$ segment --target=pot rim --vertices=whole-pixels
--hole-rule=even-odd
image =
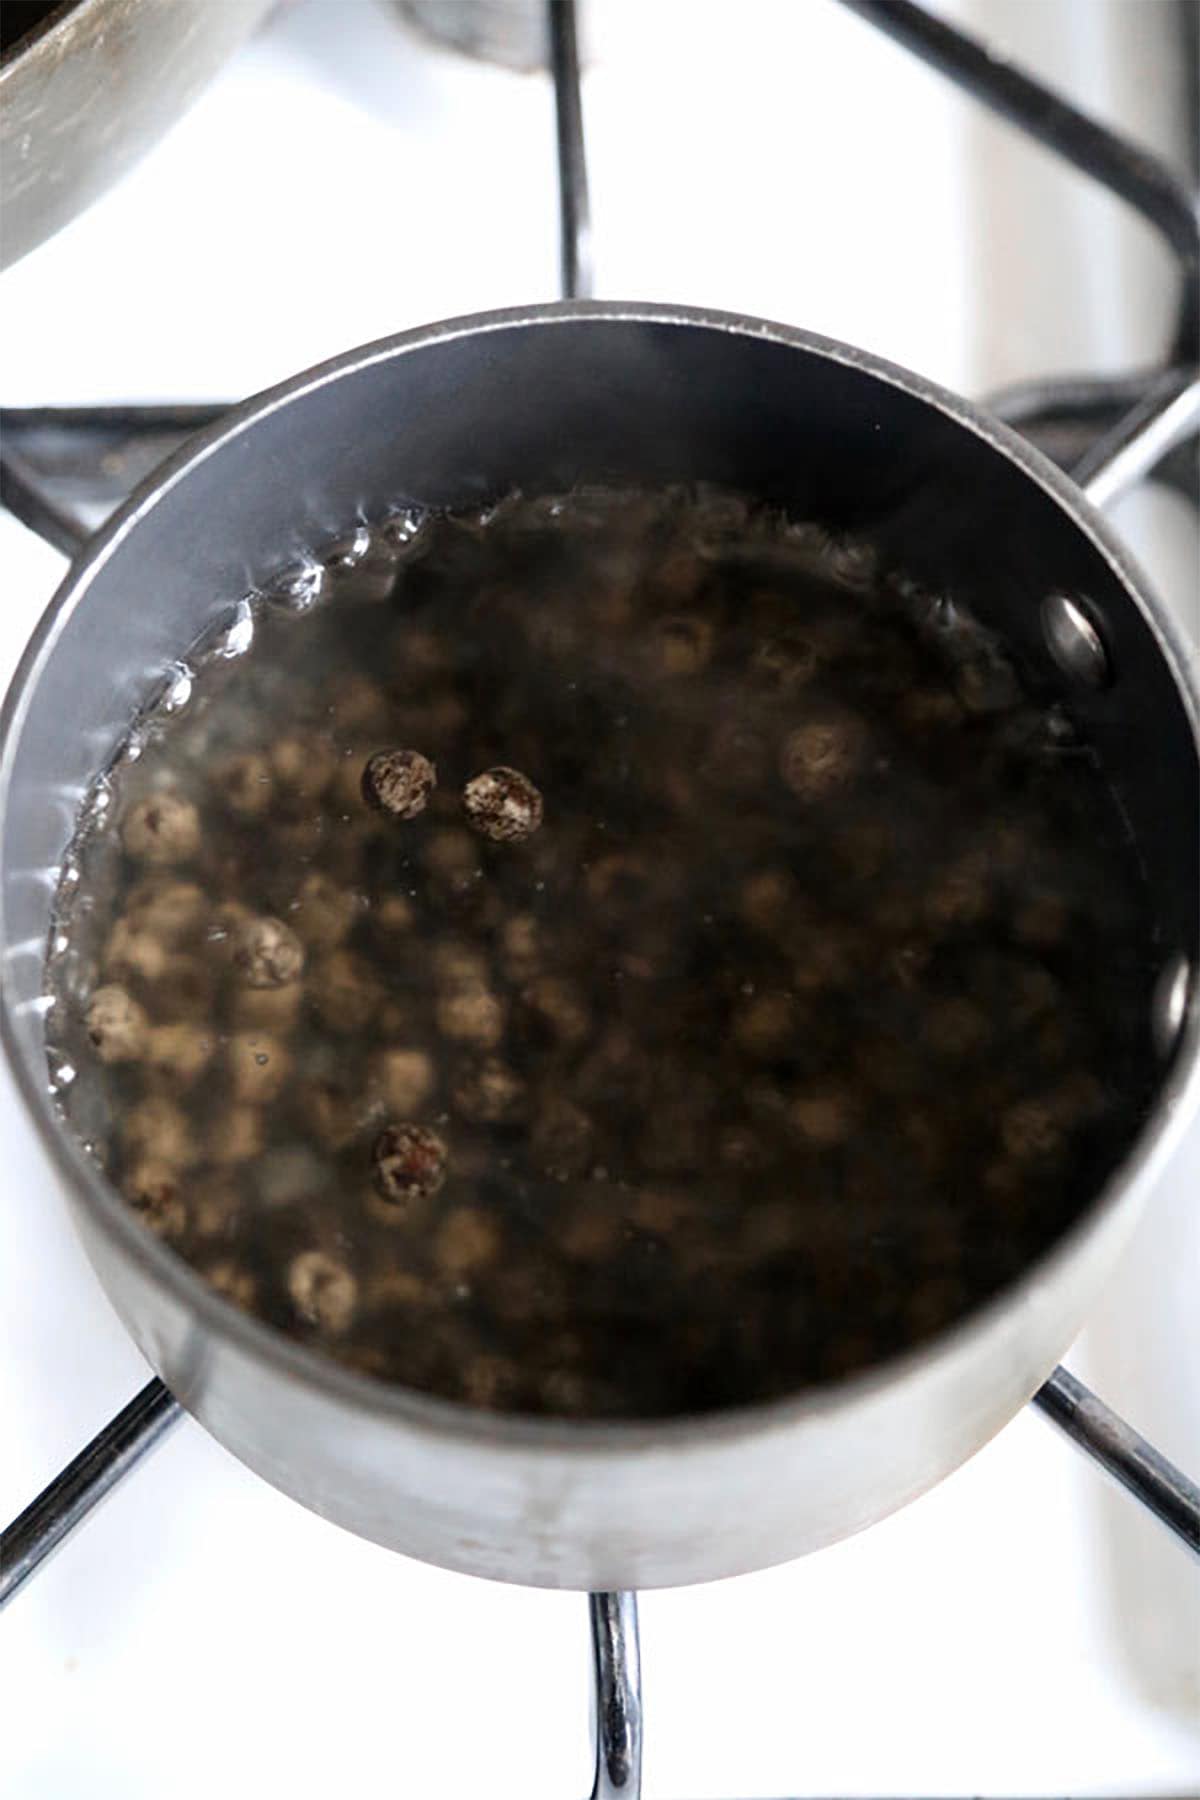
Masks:
[[[493,1448],[617,1456],[705,1440],[759,1436],[887,1395],[932,1362],[969,1351],[987,1336],[998,1316],[1050,1284],[1083,1241],[1138,1188],[1150,1186],[1200,1106],[1200,1007],[1190,1006],[1156,1103],[1130,1150],[1064,1235],[1018,1278],[946,1330],[912,1349],[854,1374],[781,1398],[664,1419],[580,1420],[491,1412],[372,1378],[273,1328],[221,1298],[185,1260],[141,1225],[73,1135],[20,1045],[7,975],[0,975],[0,1036],[28,1113],[56,1168],[111,1241],[208,1331],[335,1403],[437,1437],[480,1442]],[[796,327],[717,310],[660,303],[567,300],[470,314],[405,331],[341,353],[243,401],[187,441],[132,492],[71,565],[34,629],[0,708],[0,850],[2,846],[16,745],[43,666],[94,578],[158,501],[196,466],[262,419],[327,384],[402,355],[467,336],[591,321],[685,327],[763,339],[861,372],[936,409],[1000,454],[1058,505],[1108,564],[1144,616],[1175,681],[1200,759],[1200,683],[1182,633],[1131,557],[1076,484],[1014,430],[955,393],[876,355]],[[0,883],[0,945],[6,943]]]

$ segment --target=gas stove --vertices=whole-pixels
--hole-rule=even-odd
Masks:
[[[300,0],[282,9],[154,154],[106,198],[0,280],[9,355],[4,387],[7,500],[64,548],[174,441],[224,402],[351,345],[426,319],[536,298],[569,291],[687,300],[791,320],[861,344],[995,404],[1070,468],[1139,405],[1170,411],[1163,366],[1196,359],[1197,234],[1178,204],[1197,127],[1188,82],[1196,9],[1167,0],[967,0],[934,16],[893,3],[594,4],[585,16],[582,125],[566,8],[557,9],[552,81],[457,55],[387,0]],[[175,1408],[157,1384],[75,1480],[79,1510],[129,1462],[138,1470],[19,1596],[0,1640],[6,1771],[14,1796],[245,1792],[584,1793],[594,1777],[585,1724],[589,1690],[600,1722],[598,1793],[648,1795],[848,1793],[1172,1794],[1200,1791],[1200,1584],[1178,1537],[1196,1530],[1196,1491],[1060,1373],[1042,1405],[1176,1524],[1172,1539],[1027,1412],[943,1486],[860,1538],[768,1573],[641,1600],[648,1731],[643,1752],[634,1597],[603,1596],[583,1597],[495,1587],[396,1558],[327,1526],[263,1485],[190,1424],[169,1433]],[[0,1514],[10,1518],[145,1381],[146,1371],[96,1286],[6,1071],[0,1071],[7,1202],[0,1279],[0,1378],[8,1453],[0,1467]],[[1200,1148],[1194,1134],[1171,1166],[1111,1294],[1068,1362],[1183,1467],[1200,1466],[1200,1328],[1194,1316]],[[1195,446],[1184,443],[1112,515],[1197,642]],[[5,680],[62,569],[61,556],[8,515],[0,517],[0,562],[9,577],[0,646]],[[950,31],[950,18],[1164,159],[1134,162]],[[72,1514],[61,1492],[18,1543],[33,1555]]]

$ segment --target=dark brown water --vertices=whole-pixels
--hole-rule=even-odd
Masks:
[[[480,518],[399,515],[256,599],[222,643],[179,670],[102,787],[68,866],[51,966],[53,1063],[67,1111],[143,1218],[236,1303],[371,1375],[500,1408],[659,1416],[771,1396],[866,1366],[942,1329],[1011,1280],[1068,1226],[1135,1134],[1144,1106],[1152,932],[1136,862],[1095,762],[1070,720],[969,617],[969,596],[929,596],[853,545],[722,494],[674,491],[509,501]],[[497,783],[463,787],[497,765],[518,773],[514,834],[495,841]],[[368,806],[361,774],[381,749],[420,753],[378,764]]]

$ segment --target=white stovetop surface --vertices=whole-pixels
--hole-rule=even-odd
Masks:
[[[0,1785],[13,1800],[206,1800],[215,1793],[555,1796],[588,1788],[586,1618],[581,1597],[503,1589],[394,1558],[325,1524],[259,1483],[189,1421],[15,1602],[0,1635]],[[862,343],[969,392],[1032,373],[1153,353],[1167,305],[1164,265],[1149,234],[972,109],[830,1],[594,0],[587,112],[601,293],[691,300],[789,319]],[[647,1796],[910,1793],[1194,1795],[1200,1788],[1200,1592],[1185,1558],[1100,1481],[1042,1421],[1027,1412],[943,1487],[864,1536],[780,1571],[642,1599]],[[550,90],[437,52],[398,26],[382,0],[299,0],[250,46],[151,159],[73,227],[0,279],[7,361],[2,398],[13,404],[239,396],[349,345],[425,319],[553,294],[556,265]],[[98,1290],[4,1071],[0,1071],[0,1517],[11,1516],[147,1376]],[[1200,1159],[1194,1144],[1176,1164],[1080,1366],[1104,1371],[1107,1392],[1182,1461],[1200,1462],[1195,1205]],[[961,6],[1098,106],[1154,105],[1153,128],[1166,132],[1160,48],[1134,0],[962,0]],[[59,573],[55,555],[0,517],[0,680],[11,668]],[[1185,611],[1195,540],[1188,515],[1166,498],[1139,496],[1117,520]]]

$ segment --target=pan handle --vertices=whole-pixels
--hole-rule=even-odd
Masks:
[[[1142,399],[1119,418],[1109,430],[1102,434],[1073,467],[1072,476],[1094,506],[1106,508],[1149,475],[1170,451],[1200,430],[1200,375],[1193,371],[1170,370],[1153,383]]]

